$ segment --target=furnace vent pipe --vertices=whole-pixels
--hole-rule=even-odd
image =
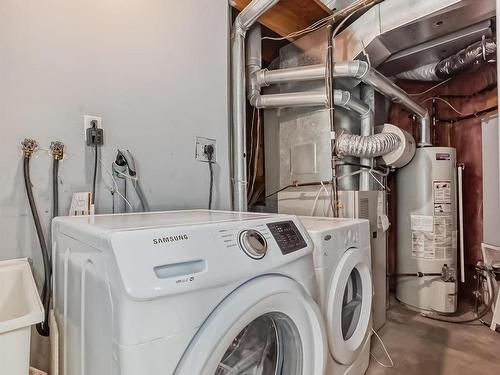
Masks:
[[[419,146],[430,146],[430,118],[427,109],[423,107],[416,102],[403,90],[364,61],[356,60],[355,61],[335,63],[333,67],[333,76],[336,78],[355,78],[372,87],[379,92],[393,101],[400,104],[409,111],[418,117],[420,124],[420,141]],[[326,74],[326,69],[324,65],[313,65],[303,67],[274,70],[261,69],[255,73],[255,80],[259,85],[264,86],[279,83],[298,81],[317,80],[324,79]]]
[[[246,124],[246,101],[245,88],[246,84],[245,73],[245,39],[246,33],[253,24],[257,21],[259,17],[276,4],[280,0],[252,0],[238,15],[233,24],[231,38],[231,78],[232,94],[231,98],[232,106],[232,172],[233,194],[233,209],[239,211],[247,211],[247,193],[246,142],[245,128]]]

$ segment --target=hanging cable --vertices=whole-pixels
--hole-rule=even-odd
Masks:
[[[215,150],[213,145],[210,144],[205,146],[204,151],[207,156],[207,158],[209,169],[210,176],[209,189],[208,210],[212,209],[213,187],[213,155]]]
[[[438,97],[430,97],[421,102],[421,104],[423,104],[431,100],[438,100],[443,102],[447,105],[454,111],[458,114],[462,116],[466,116],[469,115],[461,112],[457,109],[448,101],[442,98]]]
[[[47,246],[40,219],[34,198],[30,176],[30,160],[33,154],[38,149],[38,143],[32,139],[25,139],[21,144],[22,146],[24,159],[23,162],[23,170],[25,186],[30,208],[32,214],[39,243],[41,249],[44,271],[44,283],[42,291],[42,301],[44,308],[44,321],[36,325],[37,332],[42,336],[49,336],[49,326],[48,321],[50,305],[50,287],[51,271],[49,255]]]
[[[380,343],[386,356],[389,360],[390,364],[388,365],[381,362],[374,354],[370,352],[370,354],[379,365],[385,368],[393,368],[394,366],[394,362],[387,349],[384,343],[376,331],[372,328],[372,333],[376,336]]]
[[[413,97],[420,96],[426,94],[439,87],[450,81],[452,79],[451,77],[447,79],[425,90],[421,92],[417,93],[407,94],[411,97]]]

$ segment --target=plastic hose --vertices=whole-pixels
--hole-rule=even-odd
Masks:
[[[47,247],[42,227],[36,206],[33,194],[30,176],[30,157],[25,156],[23,165],[25,186],[31,211],[34,221],[37,235],[41,249],[44,269],[44,277],[45,275],[44,285],[42,291],[42,300],[44,308],[45,317],[43,322],[36,325],[37,332],[42,336],[49,336],[49,326],[48,321],[50,305],[50,291],[51,269],[50,261]]]

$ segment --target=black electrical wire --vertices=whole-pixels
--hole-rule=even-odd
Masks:
[[[210,157],[208,162],[210,174],[210,179],[209,196],[208,209],[211,209],[212,207],[213,189],[213,163],[211,157]]]
[[[30,176],[30,157],[25,155],[23,165],[25,186],[31,211],[33,217],[37,235],[42,253],[45,280],[42,292],[42,300],[45,312],[44,321],[36,325],[36,329],[39,334],[43,336],[49,336],[49,328],[48,321],[50,305],[50,292],[51,268],[49,255],[42,227],[33,194]]]
[[[213,155],[215,150],[214,149],[213,145],[206,145],[204,151],[207,157],[208,164],[210,176],[209,190],[208,209],[212,209],[213,193],[213,184],[214,180],[213,167]]]
[[[95,155],[94,162],[93,177],[92,186],[92,190],[91,203],[94,204],[95,204],[96,184],[97,179],[98,159],[98,146],[96,143],[94,150]]]

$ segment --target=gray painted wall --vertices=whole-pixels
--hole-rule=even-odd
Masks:
[[[228,61],[229,14],[227,1],[195,0],[22,0],[0,0],[0,174],[2,181],[0,192],[0,258],[33,257],[37,281],[42,275],[41,259],[23,185],[20,141],[26,137],[38,138],[42,147],[47,148],[51,140],[59,139],[66,144],[68,155],[60,168],[61,212],[67,212],[72,191],[90,191],[93,152],[83,144],[83,114],[103,116],[106,144],[102,149],[102,159],[109,167],[118,147],[130,149],[136,158],[144,190],[153,210],[206,207],[208,194],[208,165],[194,160],[195,135],[217,139],[217,164],[215,168],[215,207],[229,209],[230,193],[228,150]],[[49,228],[50,208],[50,156],[42,150],[32,162],[32,177],[38,205],[45,227]],[[110,213],[111,197],[101,182],[97,203],[98,213]],[[110,186],[109,178],[103,173],[101,177]]]

